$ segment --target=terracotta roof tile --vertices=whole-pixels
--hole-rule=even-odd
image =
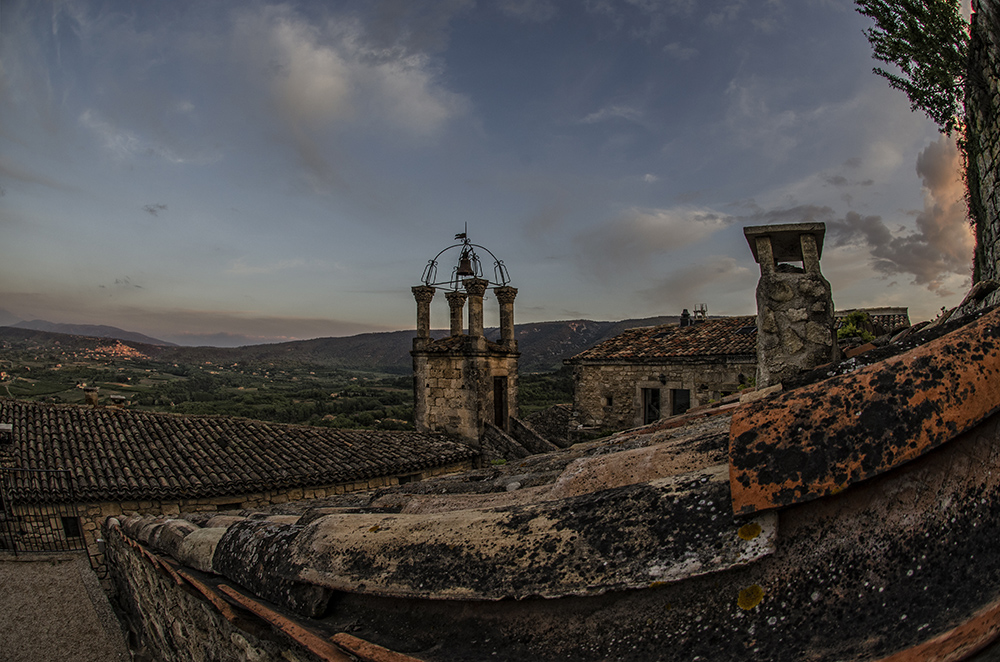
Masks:
[[[757,334],[756,325],[756,316],[742,316],[738,317],[716,318],[686,327],[667,325],[631,329],[567,360],[568,363],[595,361],[607,361],[620,362],[732,355],[755,355]]]
[[[72,485],[60,485],[54,474],[45,478],[37,489],[16,482],[11,497],[18,501],[75,501],[196,498],[353,481],[385,475],[405,474],[473,458],[476,451],[443,435],[393,431],[345,430],[273,423],[228,417],[184,416],[120,409],[54,405],[0,398],[0,422],[12,422],[15,466],[27,469],[69,469]]]

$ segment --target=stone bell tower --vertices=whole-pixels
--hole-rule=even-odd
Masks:
[[[784,224],[744,227],[744,233],[756,261],[760,266],[761,275],[756,291],[757,311],[757,384],[758,388],[776,384],[796,374],[839,359],[839,350],[834,333],[834,309],[831,286],[820,272],[820,261],[825,233],[825,223]]]
[[[422,432],[446,432],[463,438],[477,446],[487,422],[507,432],[510,418],[517,410],[518,350],[514,337],[513,306],[518,289],[510,287],[506,266],[487,249],[471,242],[464,232],[455,237],[461,242],[443,250],[426,265],[421,284],[411,289],[417,304],[417,334],[413,341],[414,391],[414,417],[416,429]],[[444,290],[450,313],[450,336],[434,341],[430,333],[430,306],[437,290]],[[484,296],[491,288],[500,306],[500,335],[498,343],[486,339],[484,332],[483,311]],[[494,260],[494,280],[484,279],[477,249],[484,251]],[[454,263],[447,279],[437,280],[438,264],[448,252]],[[467,326],[463,314],[467,310]]]

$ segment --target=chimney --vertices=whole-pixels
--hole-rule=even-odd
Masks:
[[[691,325],[692,323],[691,319],[691,315],[686,308],[681,311],[679,326],[683,328]]]
[[[834,309],[830,284],[820,273],[820,260],[825,232],[825,223],[798,223],[793,224],[754,226],[744,227],[744,233],[756,262],[760,265],[761,276],[756,290],[758,335],[757,346],[757,388],[778,384],[783,380],[823,364],[839,359],[839,350],[834,333]],[[803,266],[794,266],[791,262],[798,262]]]

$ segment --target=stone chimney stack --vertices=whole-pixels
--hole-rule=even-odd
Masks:
[[[752,226],[743,229],[756,262],[760,265],[761,275],[756,292],[758,337],[757,346],[757,388],[773,385],[806,370],[839,359],[839,350],[834,333],[834,310],[831,287],[820,271],[820,260],[825,232],[825,223],[799,223],[795,224]],[[791,262],[802,263],[796,267]]]

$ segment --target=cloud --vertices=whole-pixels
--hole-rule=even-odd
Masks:
[[[434,53],[442,51],[447,47],[450,35],[450,24],[454,17],[472,8],[474,4],[473,0],[371,0],[361,5],[368,13],[364,20],[367,37],[372,47],[407,53]],[[538,4],[546,4],[544,0]]]
[[[672,42],[663,47],[663,51],[675,59],[682,61],[689,60],[699,54],[698,49],[683,46],[678,42]]]
[[[752,289],[756,282],[757,270],[750,268],[734,257],[716,255],[700,260],[696,263],[674,271],[660,280],[652,287],[639,291],[640,296],[650,304],[664,310],[679,310],[683,308],[689,308],[695,303],[706,299],[705,292],[716,293],[722,291],[731,292],[745,288]]]
[[[79,124],[97,136],[106,151],[115,159],[123,161],[145,156],[156,156],[174,164],[183,164],[187,163],[204,164],[213,162],[221,158],[221,154],[210,150],[193,150],[188,153],[180,153],[168,144],[145,138],[135,131],[120,126],[105,119],[96,109],[87,109],[81,113],[78,119]]]
[[[557,14],[557,8],[552,0],[503,0],[499,5],[501,11],[505,14],[511,17],[530,22],[543,22],[551,19]]]
[[[644,265],[650,257],[676,251],[707,238],[730,223],[733,218],[705,209],[688,208],[664,209],[647,209],[631,208],[612,221],[577,237],[578,254],[588,268],[607,273]]]
[[[20,182],[24,184],[39,185],[57,190],[69,192],[80,192],[77,187],[60,182],[44,175],[29,171],[16,165],[9,163],[0,156],[0,177],[2,177]]]
[[[642,112],[637,109],[627,106],[615,104],[601,109],[589,114],[579,121],[584,124],[593,124],[614,119],[624,119],[633,122],[639,122],[642,118]]]
[[[959,152],[953,140],[943,136],[923,150],[917,160],[916,170],[923,180],[924,192],[924,208],[915,214],[916,232],[894,235],[878,216],[861,216],[854,212],[848,213],[843,220],[828,222],[828,229],[836,246],[861,245],[869,248],[874,269],[887,277],[899,274],[911,274],[914,282],[941,296],[954,295],[945,284],[953,275],[966,276],[970,274],[974,244],[974,236],[967,219]]]
[[[247,67],[247,94],[254,95],[263,80],[267,104],[273,109],[281,134],[297,154],[316,184],[338,184],[338,160],[344,156],[337,138],[345,136],[348,127],[382,136],[386,131],[412,140],[436,137],[449,121],[464,114],[468,108],[468,99],[447,89],[440,81],[442,71],[428,54],[410,51],[399,45],[383,45],[372,41],[362,21],[341,16],[324,21],[310,20],[286,6],[263,6],[238,13],[232,35],[233,58]]]
[[[274,274],[279,272],[297,269],[326,269],[327,265],[319,261],[310,261],[300,258],[273,261],[269,263],[250,264],[243,258],[238,258],[228,266],[225,272],[234,275],[249,275]]]

